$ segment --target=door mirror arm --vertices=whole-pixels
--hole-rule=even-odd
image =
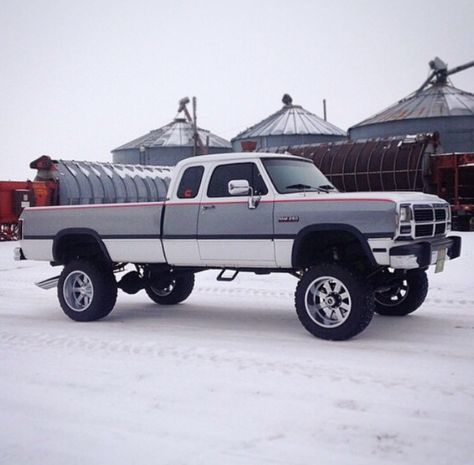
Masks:
[[[249,209],[256,209],[260,202],[261,198],[261,196],[255,196],[254,193],[254,189],[251,187],[249,187],[249,191],[248,206]]]
[[[228,191],[230,195],[235,196],[248,195],[248,209],[255,209],[258,205],[262,197],[254,195],[254,190],[249,184],[248,180],[232,180],[228,182]]]

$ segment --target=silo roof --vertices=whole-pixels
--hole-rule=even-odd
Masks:
[[[300,106],[290,103],[284,105],[281,109],[237,135],[233,140],[240,139],[278,135],[329,135],[346,136],[345,131],[319,117]]]
[[[148,148],[171,147],[194,147],[193,130],[193,125],[183,118],[178,118],[170,123],[158,129],[153,130],[146,134],[113,150],[138,149],[142,146]],[[197,131],[204,145],[209,137],[209,147],[222,148],[231,148],[230,142],[223,138],[212,133],[206,129],[197,128]]]
[[[420,91],[415,92],[395,104],[372,116],[354,126],[356,127],[392,121],[425,118],[460,116],[474,116],[474,94],[458,89],[448,84],[435,84],[430,87]]]

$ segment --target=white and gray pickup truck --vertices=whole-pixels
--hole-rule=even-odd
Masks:
[[[240,272],[252,272],[257,274],[288,273],[299,278],[295,294],[296,312],[303,326],[316,337],[333,340],[343,340],[355,336],[367,327],[375,312],[383,315],[400,316],[414,312],[423,302],[428,291],[427,268],[432,265],[441,272],[446,261],[460,256],[461,240],[455,236],[446,237],[451,227],[450,205],[438,197],[419,193],[339,193],[309,160],[285,154],[232,153],[189,158],[178,163],[174,170],[166,197],[159,202],[81,205],[25,208],[21,218],[21,245],[15,252],[17,259],[44,260],[63,267],[60,275],[38,284],[45,288],[57,287],[59,302],[66,315],[77,321],[91,321],[106,317],[114,307],[119,289],[132,294],[144,289],[150,298],[158,304],[171,305],[184,301],[193,291],[195,273],[210,269],[221,270],[218,280],[231,280]],[[129,265],[135,266],[117,281],[116,276]]]

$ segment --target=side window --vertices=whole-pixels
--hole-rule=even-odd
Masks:
[[[223,165],[216,167],[211,177],[207,193],[208,197],[230,197],[228,190],[228,183],[232,180],[247,180],[252,188],[253,187],[255,195],[266,195],[268,190],[255,163],[240,163],[238,164],[233,164]]]
[[[198,194],[202,179],[204,171],[204,167],[200,166],[194,166],[186,169],[183,174],[178,188],[177,195],[178,198],[195,198]]]

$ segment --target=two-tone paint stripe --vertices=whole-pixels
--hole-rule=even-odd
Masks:
[[[274,240],[295,239],[298,234],[201,234],[165,234],[161,236],[158,234],[128,234],[124,235],[116,234],[99,234],[100,238],[104,240],[133,240],[150,239],[173,240]],[[54,235],[24,235],[23,240],[53,240],[57,237]],[[366,239],[383,238],[392,239],[394,234],[388,233],[368,233],[363,235]]]
[[[103,209],[118,208],[152,207],[175,206],[197,206],[220,205],[248,205],[248,200],[244,201],[240,200],[236,201],[229,200],[224,201],[216,200],[207,200],[202,202],[176,201],[125,203],[102,204],[67,205],[36,207],[27,207],[24,211],[31,212],[36,212],[69,210],[94,209],[99,208]],[[326,202],[381,202],[396,203],[396,201],[390,199],[372,198],[323,198],[319,199],[311,198],[304,198],[300,199],[285,199],[261,200],[260,204],[277,203]]]
[[[299,199],[271,199],[267,200],[263,199],[258,203],[262,204],[293,203],[322,202],[375,202],[398,203],[395,201],[390,199],[372,198],[323,198],[319,199],[311,198],[303,198]],[[247,205],[249,200],[226,200],[224,201],[216,199],[215,201],[208,199],[205,201],[198,202],[182,201],[174,201],[166,202],[164,206],[197,206],[220,205]]]
[[[145,202],[141,203],[128,203],[106,204],[95,204],[73,205],[46,206],[44,207],[28,207],[23,210],[29,213],[37,212],[54,211],[66,211],[75,210],[105,208],[120,208],[143,207],[161,207],[165,205],[165,202]]]

